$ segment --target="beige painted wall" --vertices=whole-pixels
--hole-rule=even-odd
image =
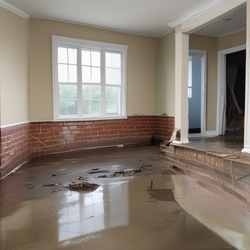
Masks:
[[[55,21],[35,19],[30,19],[31,46],[30,69],[30,85],[31,107],[31,120],[53,120],[53,114],[52,71],[51,35],[56,35],[88,40],[128,45],[127,81],[127,115],[140,114],[155,114],[155,74],[156,40],[152,38],[116,32],[89,27],[73,24]]]
[[[29,21],[1,7],[0,8],[0,68],[1,104],[1,126],[6,125],[29,121],[29,96],[28,89],[29,85],[28,80],[28,66],[29,54],[28,50],[29,44]]]
[[[157,47],[156,80],[156,114],[166,113],[174,116],[175,112],[174,101],[175,103],[175,79],[174,75],[175,69],[175,36],[174,32],[173,32],[157,40]],[[209,37],[191,34],[189,44],[190,49],[201,50],[207,51],[207,68],[208,72],[207,77],[207,114],[206,121],[207,119],[206,130],[208,131],[212,131],[216,130],[217,100],[217,38],[213,38]]]
[[[207,98],[206,103],[207,107],[206,126],[206,131],[216,131],[217,102],[217,71],[218,51],[241,45],[246,43],[246,31],[241,31],[236,33],[217,38],[203,36],[192,34],[190,36],[190,49],[201,50],[207,51]],[[156,75],[156,114],[166,113],[169,115],[174,115],[174,97],[175,91],[174,80],[175,82],[174,75],[175,68],[174,61],[174,56],[175,46],[174,42],[175,36],[173,32],[161,38],[157,39]]]
[[[156,67],[156,113],[157,115],[165,113],[170,116],[174,116],[175,112],[175,33],[174,31],[161,38],[157,39],[157,44]]]
[[[191,34],[190,37],[190,49],[207,51],[207,90],[206,88],[207,93],[206,98],[207,98],[206,103],[206,131],[215,131],[216,129],[217,104],[217,38],[209,37],[198,35]]]
[[[206,120],[207,118],[206,129],[208,131],[212,131],[216,130],[217,103],[217,81],[218,63],[217,65],[218,59],[218,51],[226,49],[245,44],[246,42],[246,31],[241,31],[236,33],[217,38],[208,37],[204,36],[191,34],[190,37],[190,49],[203,50],[207,51],[207,57],[208,55],[207,62],[207,115]]]
[[[233,34],[231,34],[221,37],[219,37],[217,43],[217,47],[218,51],[223,50],[234,47],[246,44],[246,30],[244,30]]]

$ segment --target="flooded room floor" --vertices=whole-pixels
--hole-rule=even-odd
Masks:
[[[221,190],[187,176],[174,174],[162,160],[157,146],[143,147],[81,152],[33,160],[19,169],[11,175],[0,181],[0,250],[17,249],[158,249],[183,250],[250,249],[250,212],[246,209],[245,205]],[[71,183],[80,183],[84,181],[100,185],[94,190],[75,191],[66,187]]]
[[[241,152],[244,147],[244,133],[243,129],[238,131],[228,131],[227,130],[226,135],[211,137],[195,137],[189,138],[189,144],[185,144],[185,146],[193,148],[202,149],[209,152],[224,153],[244,154]],[[250,160],[249,154],[245,154],[245,156],[249,158]]]

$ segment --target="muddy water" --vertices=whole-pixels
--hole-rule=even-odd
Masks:
[[[173,176],[174,190],[176,199],[182,208],[186,210],[191,215],[227,241],[238,249],[249,250],[250,248],[250,212],[247,210],[245,205],[234,198],[213,186],[197,181],[192,178],[189,178],[185,176]]]
[[[141,249],[201,250],[218,249],[250,249],[250,214],[243,204],[217,189],[198,182],[190,177],[174,175],[175,176],[146,176],[130,178],[96,179],[88,180],[100,184],[99,188],[92,192],[79,192],[66,189],[50,194],[46,198],[28,199],[20,203],[17,209],[0,219],[0,249],[4,250],[15,249]]]

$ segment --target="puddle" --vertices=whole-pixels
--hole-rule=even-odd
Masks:
[[[152,198],[162,201],[174,201],[175,203],[175,198],[172,190],[170,189],[153,189],[149,192],[151,193],[151,198]]]
[[[205,184],[187,176],[171,176],[175,186],[174,190],[175,198],[182,208],[199,221],[226,240],[228,242],[238,249],[246,250],[250,250],[250,213],[247,209],[246,206],[235,198],[215,187],[208,184]]]
[[[111,250],[124,249],[159,249],[182,250],[236,249],[229,244],[232,244],[239,249],[250,250],[250,216],[243,204],[222,192],[215,192],[190,177],[174,175],[175,176],[152,176],[100,179],[94,178],[90,181],[100,185],[94,192],[80,192],[68,190],[61,191],[40,199],[29,199],[19,204],[19,208],[9,215],[0,219],[0,249],[4,250],[15,249],[103,249]],[[151,180],[153,185],[151,190]]]

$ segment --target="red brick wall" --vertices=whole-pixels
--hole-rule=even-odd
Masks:
[[[156,116],[131,116],[126,119],[116,120],[94,121],[54,122],[32,122],[29,124],[19,125],[1,129],[1,176],[5,175],[19,165],[32,158],[35,157],[63,152],[67,152],[86,148],[106,146],[122,144],[125,145],[131,144],[150,145],[153,141],[160,142],[169,139],[174,127],[174,117]]]
[[[27,123],[26,124],[22,124],[1,129],[1,158],[0,177],[1,177],[7,174],[21,164],[29,160],[30,160],[30,125],[31,124]]]
[[[31,125],[31,134],[32,138],[31,145],[31,153],[32,157],[38,157],[44,155],[87,148],[121,144],[151,144],[152,138],[155,132],[155,116],[134,116],[127,119],[117,120],[95,121],[81,122],[83,121],[75,122],[55,122],[33,123]]]
[[[165,116],[156,116],[155,119],[155,137],[158,142],[163,142],[161,141],[169,140],[173,131],[175,127],[175,117]]]

